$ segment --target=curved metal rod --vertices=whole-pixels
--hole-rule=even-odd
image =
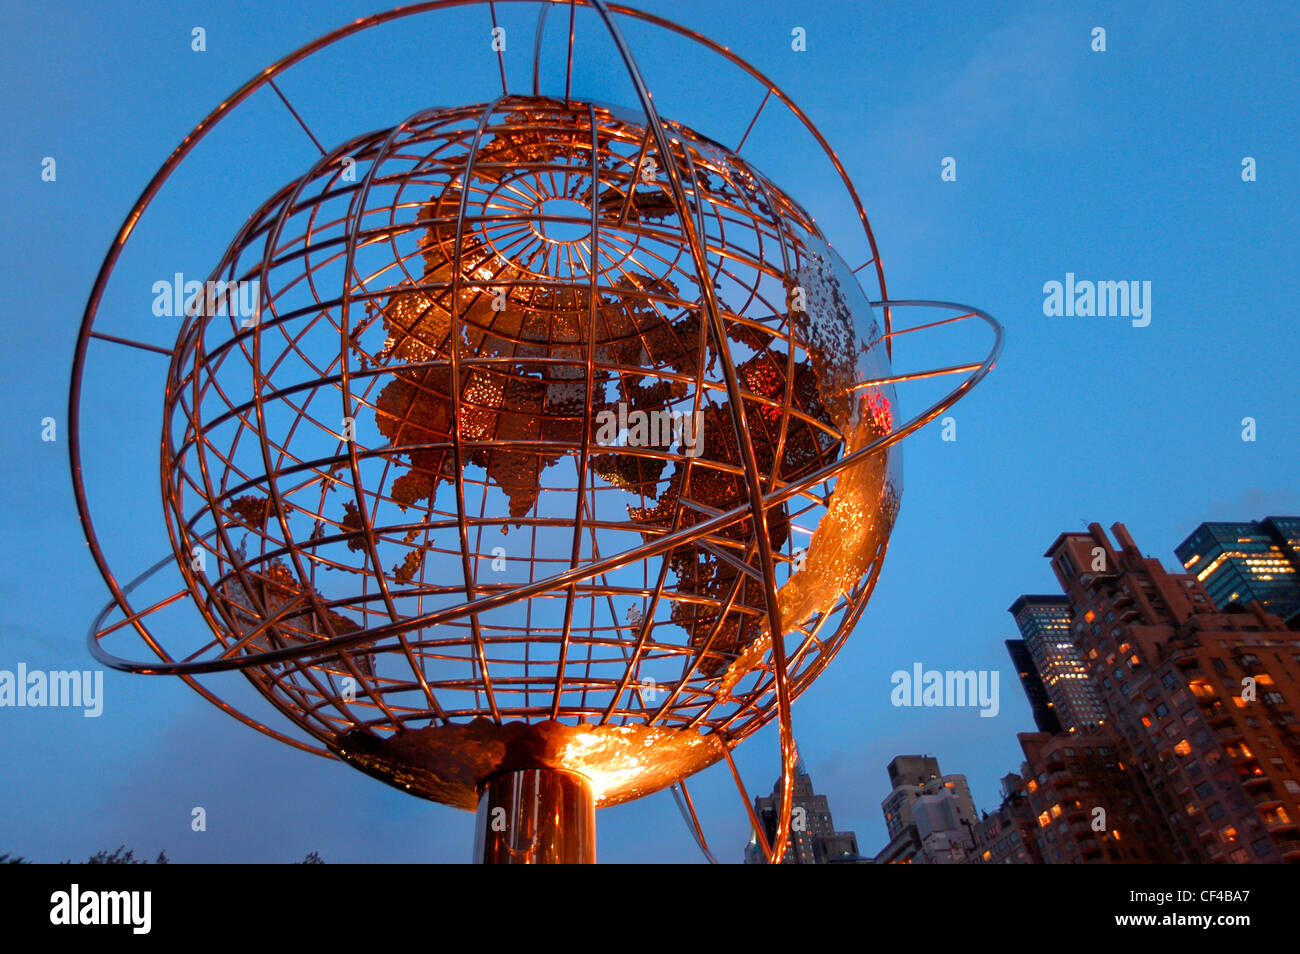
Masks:
[[[485,129],[503,101],[503,97],[494,101],[481,112],[465,162],[455,227],[452,275],[448,313],[450,322],[449,341],[449,360],[451,403],[451,427],[453,466],[457,477],[454,484],[466,601],[473,604],[476,596],[475,575],[469,549],[464,484],[460,477],[464,470],[463,449],[461,430],[463,421],[460,367],[462,327],[460,292],[462,275],[464,225],[474,166]],[[502,721],[489,674],[486,648],[481,631],[478,614],[474,612],[470,619],[477,661],[490,711],[494,721],[499,725]],[[376,571],[382,580],[382,571],[376,562]],[[372,534],[370,546],[375,549]],[[358,492],[361,483],[358,475]]]
[[[509,96],[504,63],[504,54],[502,50],[498,48],[497,56],[502,87],[502,97]],[[487,0],[492,23],[494,44],[495,46],[495,32],[498,27],[494,0]]]
[[[752,828],[761,851],[769,864],[773,863],[773,853],[764,828],[756,815],[753,804],[749,798],[747,790],[735,764],[727,740],[719,733],[715,733],[710,737],[715,740],[727,763],[738,791],[745,806]],[[732,744],[740,741],[735,739]]]
[[[191,674],[178,673],[181,679],[203,697],[221,710],[233,716],[246,725],[274,739],[309,753],[329,758],[334,756],[328,749],[316,747],[283,734],[253,719],[224,701],[194,679]],[[88,650],[93,657],[107,664],[98,641],[97,633],[110,612],[121,605],[111,600],[97,615],[87,635]],[[123,587],[123,592],[129,594],[165,566],[174,565],[175,556],[168,554]]]
[[[719,864],[709,848],[684,780],[669,787],[680,812],[689,826],[693,837],[702,852],[710,864]]]
[[[377,149],[359,189],[353,194],[347,220],[340,319],[341,402],[345,418],[352,413],[352,397],[349,376],[349,318],[351,302],[351,277],[354,273],[358,234],[376,174],[383,162],[391,157],[393,144],[401,133],[422,118],[426,111],[422,109],[396,125]],[[353,478],[354,498],[375,580],[391,620],[396,621],[398,614],[384,575],[365,502],[355,442],[347,441],[348,464]],[[418,665],[404,636],[400,641],[405,656],[433,711],[445,724],[448,720],[430,687],[422,666]],[[292,539],[280,499],[266,441],[261,441],[270,490],[276,506],[284,540]],[[281,233],[292,203],[286,201],[269,237],[260,273],[270,274],[273,248]],[[301,580],[306,578],[301,562],[301,556],[295,547],[292,556]],[[320,616],[333,637],[333,628],[326,613]],[[386,712],[390,711],[386,703],[375,697],[376,703]],[[260,334],[254,337],[255,349],[260,349]],[[355,670],[351,658],[346,658],[349,668]],[[259,427],[262,412],[258,405]],[[374,694],[367,685],[367,692],[374,698]],[[313,594],[312,603],[319,604]]]
[[[107,652],[97,640],[91,643],[91,652],[101,663],[115,670],[155,675],[184,675],[236,670],[272,662],[336,654],[340,649],[395,634],[452,621],[475,611],[487,610],[514,600],[526,598],[609,572],[627,559],[625,554],[602,560],[478,600],[473,606],[463,604],[375,630],[365,630],[310,645],[286,647],[251,656],[186,663],[130,661]],[[764,498],[768,507],[790,499],[897,442],[939,416],[979,382],[994,366],[1002,351],[1004,336],[1001,325],[988,313],[964,304],[930,300],[894,300],[886,303],[894,307],[938,307],[972,313],[994,329],[995,340],[980,369],[939,400],[900,427],[794,483],[770,491]],[[742,519],[748,508],[743,505],[631,551],[635,559],[649,558]],[[125,609],[126,604],[114,598],[100,615],[103,620],[114,605]],[[754,725],[754,731],[770,720],[766,719]],[[873,306],[885,305],[886,301],[872,302]],[[138,619],[134,624],[138,630],[143,628]]]
[[[709,277],[707,253],[692,217],[682,178],[668,138],[637,63],[603,0],[589,0],[601,17],[623,61],[650,126],[667,175],[682,232],[687,240],[699,281],[706,318],[716,345],[728,393],[733,427],[744,468],[752,522],[760,563],[775,668],[782,757],[782,805],[788,807],[792,793],[794,749],[784,647],[784,630],[777,594],[776,574],[760,475],[753,443],[747,439],[749,429],[741,389],[716,292]],[[773,850],[776,857],[782,857],[789,834],[789,825],[782,810]],[[614,702],[621,696],[632,676],[633,666],[629,664]],[[643,645],[647,629],[633,654],[634,662]],[[690,151],[682,149],[688,160]]]
[[[431,11],[483,3],[487,0],[430,0],[364,17],[322,36],[292,52],[244,83],[192,129],[149,181],[122,224],[96,276],[81,323],[71,371],[68,404],[69,444],[69,465],[78,514],[91,555],[115,601],[131,616],[131,607],[107,560],[90,516],[81,462],[80,441],[80,413],[82,380],[89,342],[93,339],[93,325],[109,279],[136,224],[175,169],[213,128],[251,95],[279,75],[320,50],[354,34],[388,22]],[[678,33],[722,56],[764,85],[770,94],[775,94],[814,137],[836,169],[857,211],[870,245],[881,291],[885,292],[883,271],[874,237],[860,199],[842,164],[813,124],[791,99],[762,73],[724,47],[698,33],[650,14],[620,5],[610,5],[606,9]],[[144,641],[152,646],[153,639],[137,617],[131,622]],[[545,10],[545,0],[497,0],[497,2],[540,2]],[[885,308],[886,334],[891,330],[888,304]],[[892,356],[892,338],[887,339],[887,350]]]
[[[868,262],[854,270],[854,274],[869,263],[874,265],[882,297],[885,301],[884,320],[886,334],[892,330],[892,318],[888,302],[888,294],[878,247],[864,207],[853,183],[835,152],[806,114],[795,104],[791,98],[764,74],[725,47],[703,35],[658,16],[618,5],[610,5],[609,9],[621,15],[643,20],[668,31],[676,33],[704,46],[750,75],[765,87],[768,94],[764,98],[764,106],[770,95],[775,95],[802,124],[822,149],[839,175],[854,206],[864,230],[871,253]],[[886,338],[886,352],[892,362],[892,338]]]
[[[79,417],[81,380],[89,338],[95,333],[91,329],[108,277],[116,263],[116,259],[140,215],[171,172],[193,145],[222,118],[227,110],[249,95],[264,81],[269,83],[274,75],[324,46],[352,33],[392,19],[439,8],[465,5],[475,0],[444,0],[434,3],[420,4],[362,20],[322,38],[278,64],[240,90],[233,102],[229,101],[204,120],[191,136],[199,135],[192,142],[187,138],[155,177],[125,224],[101,269],[83,320],[73,370],[73,383],[69,398],[69,418],[72,434],[69,451],[73,472],[74,489],[82,522],[94,557],[115,597],[115,603],[127,612],[129,621],[153,648],[158,651],[150,635],[140,622],[140,618],[131,613],[131,607],[125,597],[129,591],[122,591],[112,576],[94,533],[86,506],[79,447]],[[774,570],[771,564],[770,542],[763,526],[766,510],[777,502],[788,498],[810,484],[803,482],[767,495],[762,494],[755,467],[746,459],[746,481],[750,492],[749,513],[755,521],[756,535],[761,557],[766,556],[764,562],[764,577],[770,597],[774,584]],[[649,104],[647,113],[660,150],[667,160],[666,165],[670,182],[698,273],[702,280],[708,276],[707,259],[690,222],[679,170],[675,166],[672,153],[664,144],[665,135],[661,124]],[[762,75],[726,50],[698,35],[655,17],[621,7],[607,6],[599,0],[590,0],[589,5],[594,6],[605,20],[625,56],[630,62],[630,54],[608,15],[610,10],[648,21],[691,38],[726,57],[760,80],[766,82]],[[859,211],[870,242],[882,292],[886,288],[874,240],[857,195],[838,160],[826,145],[818,132],[784,95],[776,91],[779,98],[805,123],[840,173]],[[787,690],[784,708],[779,704],[782,696],[781,685],[785,672],[783,632],[776,603],[769,597],[769,608],[776,617],[770,621],[776,667],[775,676],[777,683],[778,709],[786,709],[779,714],[783,716],[783,757],[785,753],[784,737],[788,729],[788,709],[789,695]],[[422,618],[414,623],[407,621],[399,626],[395,624],[378,631],[363,631],[362,639],[352,640],[341,638],[339,642],[328,641],[324,651],[329,652],[332,647],[377,638],[380,632],[402,633],[426,624],[430,620]],[[705,303],[711,330],[726,358],[730,357],[724,338],[718,334],[723,329],[720,315],[716,313],[716,302],[709,308],[714,294],[705,282]],[[734,367],[727,383],[732,402],[733,424],[740,435],[744,433],[744,409],[738,386],[733,386]],[[875,441],[862,451],[883,449],[943,411],[941,407],[932,414],[912,423],[916,426],[909,426]],[[980,380],[992,367],[991,361],[986,361],[969,380],[953,392],[953,401]],[[878,304],[884,307],[887,351],[892,355],[892,332],[890,314],[892,303],[885,294]],[[783,806],[789,803],[789,766],[787,758],[783,758],[783,800]],[[641,555],[646,557],[669,550],[677,543],[671,542],[665,547],[662,539],[654,548],[646,550]],[[268,655],[264,655],[238,661],[241,665],[228,668],[241,668],[270,660]],[[721,526],[744,517],[742,506],[717,519],[728,518]],[[640,94],[645,90],[634,63],[628,62]],[[309,656],[322,648],[318,646],[304,651],[291,649],[287,655]],[[472,615],[485,605],[479,604],[471,608],[453,608]],[[997,332],[995,351],[1000,351],[1002,332],[994,321]],[[568,579],[575,582],[588,576],[570,574]],[[764,102],[776,89],[767,82],[768,93]],[[944,303],[930,302],[907,302],[913,304],[939,305]],[[753,457],[752,447],[747,447],[747,457]],[[509,598],[518,599],[521,593],[511,593]],[[777,849],[783,847],[783,841],[778,836]],[[842,468],[836,468],[827,475],[832,475]],[[849,458],[859,459],[856,453]],[[781,824],[787,824],[783,816]],[[841,466],[849,466],[842,461]]]
[[[979,317],[995,331],[994,343],[979,371],[925,411],[917,415],[896,432],[891,432],[885,446],[900,437],[905,437],[937,417],[980,381],[996,364],[1004,344],[1004,333],[1001,325],[985,311],[958,303],[934,300],[893,300],[869,302],[874,306],[888,305],[895,307],[940,307],[969,312],[965,317]],[[842,634],[836,643],[815,660],[802,675],[795,693],[796,698],[829,665],[865,610],[867,603],[865,597],[856,606],[851,617],[841,627]],[[740,731],[727,736],[736,744],[771,721],[772,715],[770,711],[745,724]],[[874,589],[879,573],[878,569],[864,580],[868,596]],[[947,322],[932,322],[915,328],[901,329],[898,334],[935,327]],[[851,455],[856,459],[870,452],[878,440]],[[732,771],[739,785],[739,776],[733,764]],[[877,560],[883,560],[883,549]],[[740,717],[738,712],[730,721]],[[725,731],[725,724],[718,731]],[[756,689],[755,698],[760,695]]]
[[[599,201],[592,201],[591,206],[590,231],[591,241],[589,252],[591,262],[588,301],[587,351],[584,364],[585,406],[591,408],[594,387],[599,289]],[[578,461],[575,511],[570,553],[570,568],[576,568],[580,562],[590,451],[591,429],[584,427]],[[552,701],[551,720],[558,720],[571,639],[571,628],[576,596],[576,584],[571,584],[567,593]],[[587,109],[591,135],[591,155],[589,172],[594,200],[600,179],[598,125],[593,104],[588,103]]]
[[[540,55],[546,18],[550,8],[549,4],[541,3],[534,35],[533,70],[533,97],[540,96],[539,88],[540,80]]]

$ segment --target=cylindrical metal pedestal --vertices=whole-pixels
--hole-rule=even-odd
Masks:
[[[479,800],[477,815],[474,859],[476,863],[506,864],[595,863],[595,805],[590,780],[576,773],[550,768],[537,768],[503,772],[488,779]]]

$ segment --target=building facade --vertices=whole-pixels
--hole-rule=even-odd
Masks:
[[[1005,640],[1005,643],[1022,687],[1029,702],[1037,731],[1053,734],[1063,731],[1060,721],[1040,675],[1024,640]]]
[[[1300,702],[1300,637],[1255,603],[1248,611],[1236,605],[1221,612],[1195,574],[1169,574],[1157,560],[1143,556],[1122,524],[1114,524],[1115,545],[1095,522],[1086,533],[1062,533],[1045,553],[1071,604],[1074,642],[1097,687],[1105,716],[1103,733],[1119,751],[1115,768],[1131,775],[1139,804],[1158,827],[1151,833],[1178,862],[1300,862],[1300,730],[1295,709]],[[1052,771],[1051,753],[1078,742],[1043,742],[1033,771]]]
[[[1035,834],[1034,814],[1030,805],[1022,777],[1014,772],[1002,778],[1003,801],[996,811],[983,817],[974,832],[974,848],[970,860],[974,864],[1026,864],[1043,863]]]
[[[1300,629],[1300,517],[1269,517],[1257,522],[1227,523],[1203,523],[1174,550],[1183,567],[1201,582],[1216,607],[1222,610],[1234,603],[1245,605],[1257,600],[1266,611],[1282,618],[1293,629]]]
[[[1179,859],[1163,843],[1164,826],[1159,816],[1146,801],[1142,785],[1131,765],[1126,763],[1116,739],[1103,730],[1088,733],[1060,734],[1029,733],[1017,736],[1027,759],[1022,789],[1032,821],[1031,834],[1040,861],[1047,864],[1078,863],[1124,864],[1129,863],[1174,863]]]
[[[827,797],[816,792],[803,762],[800,758],[796,764],[793,785],[790,836],[782,864],[815,864],[860,862],[856,833],[835,831]],[[774,784],[772,795],[756,797],[754,805],[755,814],[763,828],[769,845],[773,844],[776,834],[780,797],[779,780]],[[767,864],[756,834],[752,833],[746,849],[745,864]]]
[[[1025,595],[1018,598],[1009,609],[1022,635],[1023,642],[1062,730],[1080,732],[1096,729],[1102,719],[1102,707],[1096,689],[1073,641],[1071,632],[1072,612],[1069,598],[1059,595]]]
[[[921,755],[903,755],[895,757],[889,764],[888,771],[892,790],[882,803],[888,834],[893,838],[915,823],[913,805],[923,795],[944,791],[950,791],[956,800],[957,818],[969,825],[974,825],[978,818],[965,775],[942,775],[937,759]]]
[[[974,847],[974,829],[979,820],[965,775],[943,775],[937,759],[922,755],[899,755],[887,766],[892,790],[881,804],[891,842],[875,857],[876,863],[961,863],[968,860]]]

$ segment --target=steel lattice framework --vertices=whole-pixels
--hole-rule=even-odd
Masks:
[[[538,77],[546,4],[540,4],[531,93],[510,93],[502,61],[500,96],[468,106],[424,109],[392,127],[345,140],[275,193],[247,221],[190,305],[171,348],[98,329],[100,299],[137,219],[198,139],[259,88],[306,56],[373,24],[466,4],[424,3],[359,21],[304,48],[253,79],[196,128],[150,184],[113,245],[86,310],[70,395],[73,475],[87,538],[115,599],[92,628],[91,650],[110,667],[179,675],[232,714],[280,739],[339,759],[421,796],[472,809],[486,777],[524,764],[562,769],[590,777],[597,804],[615,804],[683,781],[773,719],[779,720],[787,805],[794,752],[788,705],[829,663],[857,623],[879,575],[901,494],[896,443],[948,407],[993,367],[1002,331],[983,311],[939,302],[889,302],[873,236],[847,174],[814,127],[768,79],[713,42],[653,16],[595,1],[570,5],[564,96],[541,96]],[[163,506],[173,554],[145,573],[180,573],[181,588],[142,608],[109,568],[89,515],[80,456],[80,392],[90,345],[98,340],[168,354],[161,456]],[[731,150],[657,113],[614,16],[641,20],[688,37],[745,69],[767,92],[739,147]],[[872,255],[855,270],[840,260],[805,209],[740,154],[769,98],[786,106],[821,146],[857,209]],[[899,375],[892,371],[893,311],[907,305],[947,313],[912,332],[979,316],[996,332],[984,361]],[[571,90],[576,7],[596,11],[630,71],[641,112],[596,105]],[[236,669],[317,744],[284,736],[220,700],[194,676]],[[955,390],[908,421],[899,421],[895,384],[951,372],[967,376]],[[184,600],[201,613],[209,632],[183,646],[150,630],[151,615]],[[131,627],[158,658],[138,662],[107,652],[102,639]],[[870,266],[879,289],[871,302],[856,277]],[[768,857],[784,855],[788,821],[782,823]]]

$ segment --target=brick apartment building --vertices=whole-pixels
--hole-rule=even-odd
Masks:
[[[1300,636],[1256,603],[1219,610],[1194,574],[1169,574],[1157,560],[1142,556],[1123,524],[1114,524],[1115,545],[1095,522],[1086,533],[1062,533],[1046,553],[1071,605],[1074,641],[1096,684],[1107,717],[1097,739],[1111,738],[1112,745],[1085,744],[1077,737],[1036,734],[1022,737],[1036,790],[1026,792],[1036,811],[1048,802],[1039,779],[1046,770],[1050,787],[1055,772],[1114,782],[1106,798],[1119,800],[1120,812],[1108,812],[1119,838],[1090,859],[1137,860],[1167,851],[1174,862],[1300,863],[1300,729],[1295,710],[1300,701]],[[1072,767],[1065,749],[1093,752],[1086,770]],[[1074,790],[1069,797],[1085,805],[1091,796]],[[1125,823],[1133,828],[1132,850],[1125,844]],[[1141,847],[1153,839],[1162,849]],[[1058,838],[1043,858],[1063,844]],[[1061,814],[1069,818],[1069,806],[1061,803]]]

